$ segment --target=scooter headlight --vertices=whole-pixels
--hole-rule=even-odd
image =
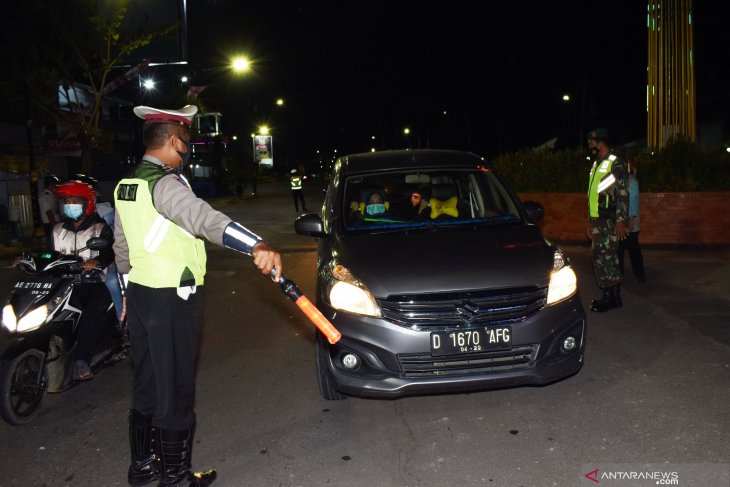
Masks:
[[[8,331],[21,333],[35,330],[41,326],[46,321],[48,314],[48,307],[45,305],[40,306],[23,317],[18,321],[14,311],[12,305],[8,304],[3,309],[2,320],[2,324]]]
[[[17,318],[14,312],[12,305],[8,304],[3,308],[2,317],[2,326],[8,331],[12,333],[16,331],[17,327]]]

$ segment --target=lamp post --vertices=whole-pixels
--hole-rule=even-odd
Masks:
[[[561,120],[561,125],[559,137],[560,145],[562,146],[566,145],[565,142],[566,128],[566,124],[567,112],[571,99],[570,94],[566,93],[562,95]]]

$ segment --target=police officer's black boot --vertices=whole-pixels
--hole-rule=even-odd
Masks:
[[[596,312],[604,312],[616,308],[622,307],[622,304],[620,296],[620,286],[612,286],[604,289],[604,295],[602,299],[598,301],[594,301],[591,308],[591,311]]]
[[[131,463],[128,470],[128,483],[133,486],[141,486],[158,479],[158,460],[154,450],[153,429],[151,425],[152,417],[144,415],[134,410],[130,410],[129,419],[129,435],[131,454]]]
[[[160,479],[159,486],[175,486],[206,487],[212,484],[217,476],[216,470],[212,469],[205,472],[191,472],[192,445],[194,432],[194,425],[188,429],[180,431],[175,431],[160,429],[158,437],[160,453]]]

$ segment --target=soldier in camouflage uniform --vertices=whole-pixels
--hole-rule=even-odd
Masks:
[[[594,162],[590,172],[588,195],[589,210],[588,235],[592,242],[593,267],[597,284],[603,291],[603,297],[592,302],[591,311],[602,312],[621,307],[620,287],[622,279],[617,252],[618,241],[626,239],[627,235],[626,223],[628,219],[628,174],[625,160],[614,153],[608,146],[608,131],[604,128],[596,128],[588,133],[588,146],[594,156]]]

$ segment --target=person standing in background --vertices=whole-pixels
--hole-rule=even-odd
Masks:
[[[39,197],[39,205],[42,224],[46,239],[46,243],[50,249],[53,247],[53,238],[52,234],[54,226],[61,221],[58,208],[58,201],[55,194],[55,190],[60,181],[55,175],[49,175],[44,180],[44,184],[45,188]]]
[[[628,164],[628,186],[629,196],[628,217],[629,217],[627,229],[628,233],[627,238],[619,241],[617,251],[618,253],[619,265],[622,275],[624,274],[624,253],[627,249],[630,260],[633,273],[640,283],[646,282],[645,272],[642,253],[639,242],[640,220],[640,189],[635,165],[629,161]]]
[[[622,283],[622,276],[619,266],[617,249],[618,242],[626,238],[626,227],[628,216],[628,198],[626,161],[611,150],[608,144],[608,130],[604,128],[596,128],[587,134],[588,147],[595,158],[589,176],[588,195],[588,215],[587,235],[592,241],[592,253],[594,273],[597,285],[603,292],[602,298],[592,301],[591,312],[602,312],[621,307],[620,287]]]
[[[297,169],[292,169],[291,172],[290,181],[292,192],[293,199],[295,207],[295,211],[298,212],[299,210],[299,202],[301,202],[302,208],[304,212],[308,211],[305,203],[303,191],[303,179],[298,173]]]

